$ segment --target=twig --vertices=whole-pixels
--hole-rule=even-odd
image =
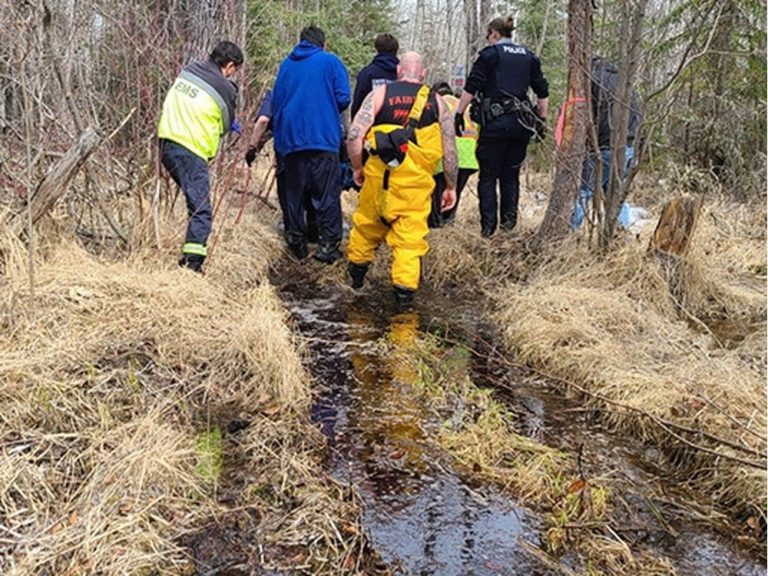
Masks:
[[[137,107],[133,107],[131,110],[115,129],[108,135],[104,142],[107,142],[111,140],[125,125],[133,115],[136,111]]]
[[[724,410],[718,405],[703,394],[700,393],[696,395],[703,401],[718,412],[724,416],[735,425],[747,432],[764,443],[766,440],[765,436],[756,432],[746,425],[738,421]]]

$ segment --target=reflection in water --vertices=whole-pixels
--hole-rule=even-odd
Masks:
[[[330,388],[316,403],[312,414],[332,443],[334,475],[355,485],[366,505],[363,520],[374,547],[398,574],[447,576],[537,574],[549,573],[532,565],[532,559],[519,551],[520,538],[535,542],[538,537],[531,531],[532,518],[492,491],[480,494],[467,487],[450,468],[449,459],[430,440],[430,429],[439,426],[419,392],[420,372],[412,357],[420,333],[420,317],[417,310],[382,317],[382,310],[350,305],[344,311],[320,298],[313,303],[304,300],[294,311],[301,320],[303,333],[315,336],[317,354],[312,369]],[[335,358],[328,354],[328,345],[334,346]]]
[[[372,349],[353,349],[350,355],[353,378],[356,384],[355,407],[349,413],[349,427],[358,431],[358,456],[366,465],[369,480],[376,495],[383,496],[398,493],[406,493],[415,487],[407,480],[420,477],[427,470],[422,447],[425,437],[422,427],[425,420],[424,408],[413,387],[419,373],[407,356],[415,344],[418,333],[418,315],[414,312],[392,316],[386,337],[392,346],[381,358],[379,354],[381,347]],[[348,315],[350,338],[353,342],[362,338],[371,322],[366,315],[352,310]]]
[[[330,465],[336,478],[353,484],[365,503],[363,523],[373,545],[396,574],[426,576],[545,576],[553,573],[520,550],[522,540],[538,544],[537,521],[530,513],[497,494],[491,486],[479,493],[466,485],[450,466],[450,458],[429,441],[440,424],[416,391],[420,371],[407,359],[428,318],[433,330],[443,321],[455,342],[457,329],[462,331],[460,340],[483,352],[470,366],[473,381],[491,383],[509,376],[508,367],[494,363],[482,328],[466,308],[434,304],[432,311],[420,319],[418,310],[403,314],[389,314],[375,303],[389,300],[389,291],[348,300],[338,293],[322,295],[304,288],[289,305],[312,349],[311,370],[315,379],[326,390],[314,403],[312,415],[328,438]],[[572,405],[564,402],[562,394],[534,381],[514,381],[515,397],[523,414],[523,426],[531,435],[555,444],[588,445],[587,455],[594,454],[600,470],[616,469],[637,480],[647,476],[636,462],[645,447],[626,444],[614,435],[606,435],[573,417]],[[679,575],[766,576],[765,566],[742,556],[695,526],[681,526],[678,542],[659,550],[675,561]],[[655,471],[648,471],[649,477],[630,489],[624,496],[657,479]],[[648,515],[641,507],[632,514]],[[451,321],[444,317],[450,308]]]

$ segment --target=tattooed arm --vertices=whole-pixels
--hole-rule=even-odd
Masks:
[[[443,194],[441,205],[442,212],[451,208],[455,205],[456,198],[455,188],[457,183],[458,169],[458,162],[455,141],[455,135],[454,122],[449,110],[440,96],[437,99],[439,111],[439,120],[441,132],[443,151],[443,166],[446,183],[446,189]]]
[[[362,161],[363,143],[366,136],[373,123],[377,113],[381,108],[384,98],[385,86],[377,88],[367,95],[354,118],[347,137],[347,150],[354,173],[354,181],[358,186],[362,186],[363,176],[363,165]]]

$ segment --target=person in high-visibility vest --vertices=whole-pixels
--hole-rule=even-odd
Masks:
[[[431,207],[431,194],[434,187],[433,175],[438,161],[443,158],[446,187],[442,197],[442,210],[449,210],[455,203],[455,188],[458,168],[453,123],[446,104],[423,83],[426,72],[419,54],[410,52],[403,55],[398,66],[398,81],[375,89],[366,97],[350,128],[347,146],[356,184],[362,186],[348,245],[348,270],[353,288],[360,288],[379,243],[384,239],[392,249],[393,260],[391,274],[396,300],[400,305],[409,305],[418,286],[421,274],[421,259],[430,249],[426,239],[429,230],[427,220]],[[369,155],[364,166],[362,158],[364,143]]]
[[[210,54],[208,60],[195,62],[184,68],[174,82],[165,99],[158,125],[158,134],[161,162],[185,194],[189,220],[179,265],[200,272],[207,254],[206,243],[211,231],[212,221],[212,212],[209,194],[208,164],[216,155],[221,137],[231,130],[240,131],[235,118],[235,110],[238,88],[231,78],[244,61],[243,53],[237,45],[227,41],[221,41]]]
[[[478,136],[478,127],[469,116],[468,109],[464,115],[465,127],[462,135],[456,134],[456,147],[459,167],[456,186],[456,204],[450,209],[442,213],[440,208],[442,193],[446,186],[442,163],[438,164],[434,178],[435,186],[432,197],[432,209],[428,222],[430,228],[437,228],[454,221],[461,194],[468,181],[469,177],[480,168],[475,154]],[[449,112],[453,115],[459,101],[459,97],[454,96],[449,84],[445,82],[439,82],[432,86],[433,91],[440,95],[448,108]]]

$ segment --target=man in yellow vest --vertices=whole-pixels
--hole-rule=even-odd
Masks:
[[[158,133],[161,161],[174,180],[182,189],[185,195],[189,220],[179,265],[201,273],[207,250],[206,243],[211,231],[212,215],[209,191],[208,163],[216,156],[221,136],[232,130],[238,130],[234,114],[238,90],[237,86],[230,79],[243,63],[243,54],[239,47],[231,42],[222,41],[212,51],[207,61],[194,62],[182,70],[166,96],[158,126]]]
[[[442,163],[438,165],[434,178],[435,186],[432,197],[432,209],[428,221],[429,228],[438,228],[454,221],[462,191],[466,185],[470,176],[479,170],[479,166],[476,156],[476,148],[478,136],[478,127],[469,116],[469,110],[464,113],[465,127],[462,135],[456,134],[456,147],[459,167],[456,185],[456,202],[454,207],[445,212],[441,211],[442,194],[446,186]],[[451,115],[455,113],[459,98],[454,95],[448,83],[443,81],[433,85],[432,90],[441,96],[448,108]]]
[[[457,164],[453,120],[444,102],[423,83],[426,72],[420,54],[410,52],[403,55],[398,66],[398,80],[385,86],[376,87],[366,98],[354,119],[348,135],[347,146],[356,184],[362,187],[348,245],[348,270],[353,288],[360,288],[378,245],[384,239],[391,248],[393,260],[391,274],[396,300],[399,305],[409,305],[418,286],[421,274],[421,259],[429,249],[426,237],[429,231],[427,221],[431,207],[431,194],[434,187],[433,175],[438,161],[443,159],[446,188],[442,196],[442,211],[454,207]],[[364,166],[362,156],[364,146],[369,156]]]

